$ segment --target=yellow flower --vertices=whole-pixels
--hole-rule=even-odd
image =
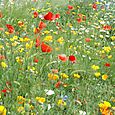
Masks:
[[[23,62],[23,61],[20,57],[16,57],[16,61],[20,64],[24,63]]]
[[[14,41],[12,44],[12,46],[17,46],[18,42]]]
[[[36,97],[36,101],[43,104],[45,102],[45,98],[41,97]]]
[[[59,79],[59,76],[56,74],[49,73],[48,76],[49,80],[55,80]]]
[[[18,36],[13,36],[13,39],[16,40],[18,39]]]
[[[26,43],[26,49],[31,49],[33,45],[33,41],[30,41],[30,43]]]
[[[18,113],[24,112],[24,108],[25,107],[22,106],[18,107],[17,111],[20,112]]]
[[[110,115],[109,112],[110,114],[110,109],[108,109],[112,106],[111,105],[109,102],[105,101],[103,102],[105,103],[101,103],[99,104],[100,110],[100,111],[102,114],[103,115]]]
[[[23,104],[24,103],[26,99],[22,96],[17,96],[18,105],[19,104]]]
[[[4,106],[0,105],[0,115],[6,115],[6,108]]]
[[[53,38],[52,36],[46,36],[44,39],[45,42],[52,42]]]
[[[57,42],[61,44],[63,44],[64,40],[63,36],[62,38],[61,36],[58,40],[57,38]]]
[[[61,77],[65,79],[69,77],[69,76],[64,73],[59,74],[61,75]]]
[[[5,34],[7,35],[11,34],[10,33],[6,31]]]
[[[3,45],[0,45],[0,49],[4,48],[3,47]]]
[[[43,34],[49,34],[51,32],[47,30],[43,32],[45,33]]]
[[[98,77],[101,75],[100,72],[98,72],[94,73],[95,76]]]
[[[80,78],[80,75],[78,74],[74,74],[74,78]]]
[[[108,75],[104,74],[103,76],[102,74],[102,79],[105,80],[108,78]]]
[[[61,99],[59,100],[58,100],[57,104],[60,106],[66,106],[66,102],[65,102]]]
[[[111,49],[108,45],[108,47],[104,47],[104,51],[107,53],[108,53],[112,50]]]
[[[115,39],[115,36],[111,36],[111,38],[114,42]]]
[[[110,55],[109,54],[108,59],[111,59],[112,57],[112,55]]]
[[[4,68],[7,68],[8,66],[5,62],[1,62],[1,66]]]
[[[94,70],[98,70],[99,68],[99,66],[93,65],[90,67]]]

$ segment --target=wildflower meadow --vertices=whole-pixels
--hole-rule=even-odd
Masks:
[[[0,0],[0,115],[115,115],[115,1],[113,0]]]

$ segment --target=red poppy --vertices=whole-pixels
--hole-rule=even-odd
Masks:
[[[110,67],[110,63],[105,63],[106,68],[107,67]]]
[[[4,89],[0,91],[5,95],[3,96],[6,96],[7,90],[8,89]]]
[[[68,9],[71,10],[73,9],[73,6],[69,5],[68,4]]]
[[[59,56],[58,54],[58,59],[59,59],[64,62],[66,62],[68,60],[68,56],[67,58],[65,54],[60,54]]]
[[[48,12],[44,17],[45,21],[46,20],[52,21],[53,13],[52,12]]]
[[[14,33],[14,27],[12,25],[8,24],[6,24],[6,26],[8,29],[9,33]]]
[[[59,88],[62,83],[61,81],[58,81],[55,85],[56,88]]]
[[[46,27],[46,24],[43,22],[41,20],[38,26],[40,30],[41,30]]]
[[[86,38],[85,40],[86,42],[90,42],[92,40],[90,38]]]
[[[34,18],[37,18],[38,16],[38,12],[36,11],[33,12]]]
[[[102,27],[104,28],[102,29],[107,30],[111,30],[111,26],[107,25],[106,25]]]
[[[4,60],[5,58],[5,56],[4,55],[0,55],[0,60]]]
[[[38,63],[39,60],[38,60],[35,56],[33,61],[36,63]]]
[[[72,55],[71,56],[70,54],[69,59],[73,64],[76,60],[76,57]]]
[[[78,14],[79,17],[82,18],[83,14]]]
[[[56,13],[58,14],[56,14],[52,17],[54,17],[54,20],[58,18],[60,18],[60,14]]]
[[[80,23],[82,22],[82,18],[77,18],[77,22]]]
[[[40,46],[41,45],[39,36],[36,40],[35,48],[36,46],[36,48]]]
[[[97,9],[97,5],[94,3],[92,6],[92,8],[96,10]]]
[[[69,15],[70,14],[70,10],[69,10],[65,13]]]
[[[3,16],[2,12],[0,10],[0,18],[4,17]]]
[[[4,28],[0,28],[0,31],[4,31]]]
[[[43,42],[41,44],[41,48],[42,52],[47,52],[48,53],[52,52],[52,48],[48,45]]]
[[[44,17],[44,19],[50,21],[60,18],[60,14],[55,14],[55,16],[52,12],[48,12]]]

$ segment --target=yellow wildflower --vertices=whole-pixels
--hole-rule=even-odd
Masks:
[[[66,102],[65,102],[61,99],[59,99],[57,103],[59,106],[66,106]]]
[[[53,38],[52,36],[46,36],[44,39],[44,41],[48,42],[52,42]]]
[[[22,106],[18,107],[17,111],[20,112],[18,113],[24,112],[24,108],[25,107]]]
[[[57,74],[49,73],[48,76],[49,80],[55,80],[59,79],[59,76]]]
[[[5,62],[1,62],[1,66],[4,68],[7,68],[8,66]]]
[[[23,104],[25,102],[25,98],[22,96],[17,96],[18,105],[19,104]]]
[[[93,65],[90,67],[94,70],[98,70],[99,68],[99,66]]]
[[[114,42],[115,39],[115,36],[111,36],[111,38]]]
[[[95,76],[98,77],[101,75],[100,72],[98,72],[94,73]]]
[[[105,103],[101,103],[99,104],[100,110],[100,111],[102,114],[103,115],[112,115],[110,113],[110,109],[108,109],[112,106],[111,105],[109,102],[105,101],[103,102]]]
[[[44,103],[45,102],[45,98],[41,97],[36,97],[36,101],[40,103]]]
[[[80,78],[80,75],[78,74],[74,74],[74,78]]]
[[[43,34],[49,34],[51,32],[47,30],[43,32],[45,33]]]
[[[20,64],[24,63],[23,62],[23,61],[20,57],[16,57],[16,61]]]
[[[103,76],[102,74],[102,79],[105,80],[108,78],[108,75],[104,74]]]
[[[4,106],[0,105],[0,115],[6,115],[6,108]]]
[[[64,42],[64,38],[63,37],[59,37],[61,38],[57,39],[57,42],[61,44]]]
[[[108,53],[112,50],[111,49],[108,45],[108,47],[104,47],[104,51],[107,53]]]
[[[108,59],[111,59],[112,57],[112,55],[110,55],[109,54]]]
[[[64,73],[59,74],[61,75],[61,77],[65,79],[69,77],[69,76]]]

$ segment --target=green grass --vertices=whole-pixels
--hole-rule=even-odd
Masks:
[[[104,101],[110,102],[112,107],[115,106],[114,100],[115,96],[114,84],[115,80],[115,45],[114,40],[111,39],[111,36],[114,36],[115,31],[113,6],[107,10],[93,10],[91,4],[93,3],[91,1],[85,2],[72,1],[64,0],[65,1],[57,0],[52,0],[49,5],[45,2],[26,2],[22,1],[17,4],[10,5],[6,2],[5,6],[0,9],[4,16],[0,20],[0,27],[4,28],[4,31],[0,31],[0,47],[2,44],[3,48],[0,48],[0,55],[3,55],[7,58],[3,60],[0,58],[0,89],[1,91],[0,104],[4,106],[7,110],[7,115],[31,115],[32,113],[42,115],[80,115],[79,111],[81,110],[86,112],[89,115],[101,115],[98,104]],[[60,18],[54,21],[50,21],[42,20],[42,21],[48,25],[39,34],[34,34],[33,30],[35,26],[36,28],[41,20],[42,19],[38,18],[32,18],[33,14],[32,8],[35,8],[38,13],[44,15],[50,11],[55,14],[60,12]],[[53,37],[53,42],[44,42],[53,48],[53,51],[50,53],[45,53],[41,51],[41,48],[35,48],[35,43],[36,39],[39,35],[42,42],[45,37],[49,35]],[[73,54],[76,58],[76,63],[71,63],[68,59],[65,63],[58,59],[58,54],[64,54],[68,57]],[[48,73],[52,73],[52,69],[58,69],[58,73],[59,79],[55,80],[48,80]],[[14,26],[15,30],[15,33],[8,35],[5,32],[9,30],[6,28],[5,24],[10,24]],[[99,21],[105,21],[105,25],[109,25],[113,28],[110,30],[105,32],[101,32],[103,26]],[[79,18],[77,14],[82,14],[87,17],[85,21],[79,24],[76,19]],[[65,95],[68,97],[66,101],[66,106],[58,105],[58,100],[63,98]],[[25,98],[25,102],[23,104],[19,104],[17,100],[17,96],[22,96]],[[45,97],[45,102],[42,104],[36,101],[36,97]],[[20,42],[19,39],[26,37],[31,38],[29,42]],[[70,11],[70,15],[65,13],[69,10],[67,9],[68,4],[72,5],[74,9]],[[45,91],[46,90],[52,90],[56,93],[53,95],[47,95]],[[31,42],[30,41],[34,41],[31,49],[26,49],[26,45]],[[111,47],[111,51],[102,53],[105,47]],[[20,28],[18,25],[18,21],[24,22],[24,27]],[[64,40],[62,44],[58,43],[57,40],[62,36]],[[99,66],[99,70],[93,70],[91,65],[95,65]],[[70,77],[65,79],[61,77],[61,73],[64,73]],[[15,60],[19,56],[23,61],[23,63],[19,63]],[[61,81],[61,85],[58,89],[54,85],[59,81]],[[107,79],[103,81],[102,76],[105,74],[109,75]],[[4,68],[2,67],[1,62],[5,62],[8,67]],[[57,21],[62,29],[60,30],[55,26]],[[33,61],[35,56],[39,61],[36,65]],[[9,39],[14,37],[13,36],[18,36],[18,39],[12,41]],[[73,78],[74,74],[79,74],[81,78]],[[24,110],[21,112],[17,111],[19,107],[24,107]],[[97,78],[94,74],[99,71],[101,75]],[[89,38],[92,40],[90,42],[86,42],[84,38]],[[110,63],[110,67],[106,67],[104,63]],[[18,44],[14,46],[11,45],[15,42],[18,42]],[[7,89],[6,93],[1,92],[3,89]],[[7,81],[11,83],[11,86],[6,84]],[[44,34],[45,31],[49,31],[49,34]],[[31,104],[35,108],[33,109],[30,108]],[[51,107],[48,111],[48,106],[50,104]],[[18,52],[23,48],[24,49],[22,52]],[[114,109],[110,111],[114,113]],[[20,34],[16,34],[17,31]],[[59,34],[55,34],[56,31]],[[104,37],[102,39],[100,35]],[[32,68],[36,68],[33,71]],[[66,83],[67,87],[64,87]],[[111,58],[107,58],[111,56]],[[58,50],[55,49],[58,48]]]

